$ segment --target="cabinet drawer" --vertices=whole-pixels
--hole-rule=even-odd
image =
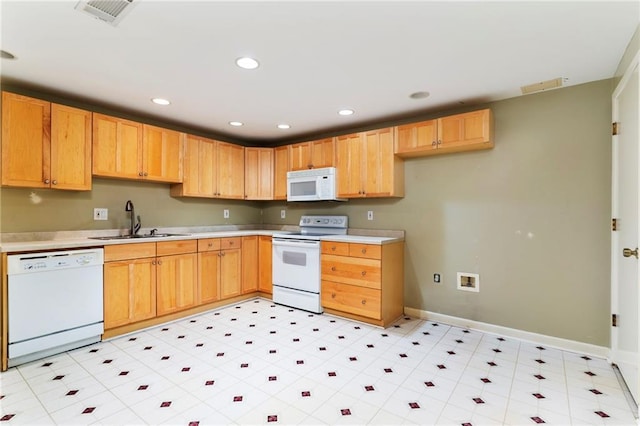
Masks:
[[[198,242],[198,252],[215,251],[221,250],[220,249],[220,239],[216,238],[210,238],[208,239],[199,239]]]
[[[365,244],[349,243],[349,256],[356,257],[374,259],[381,259],[381,245]]]
[[[104,247],[104,262],[142,258],[155,257],[156,255],[156,242],[150,242],[148,243],[138,243],[126,244],[108,245]]]
[[[322,306],[326,308],[333,309],[358,315],[375,319],[381,319],[381,291],[377,290],[344,284],[337,283],[323,280],[321,294]]]
[[[380,289],[381,281],[381,266],[380,261],[375,259],[357,258],[344,256],[326,255],[322,255],[321,260],[321,275],[322,279],[336,282],[361,286],[376,289]]]
[[[241,237],[236,237],[232,238],[221,238],[220,241],[220,248],[221,250],[225,250],[241,248],[242,244],[241,243]]]
[[[197,250],[197,240],[182,240],[178,241],[173,241],[157,242],[157,256],[172,255],[190,253],[195,253]]]
[[[322,255],[323,254],[344,255],[345,256],[349,255],[349,245],[350,244],[346,243],[323,241],[321,244]]]

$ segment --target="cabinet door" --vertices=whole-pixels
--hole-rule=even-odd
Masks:
[[[438,136],[436,120],[422,121],[424,122],[413,123],[396,127],[395,148],[395,153],[401,155],[415,153],[413,152],[421,153],[432,149],[436,149]]]
[[[183,151],[182,147],[183,135],[179,132],[144,124],[143,127],[143,175],[144,179],[161,182],[181,182],[183,175]]]
[[[313,169],[314,168],[333,167],[335,163],[335,142],[334,138],[328,138],[324,139],[311,142],[312,147],[311,150],[311,164]]]
[[[228,143],[218,142],[217,145],[218,154],[217,173],[217,196],[229,199],[244,199],[244,147]]]
[[[208,251],[198,253],[198,303],[202,304],[214,302],[220,299],[220,289],[219,291],[220,283],[221,251]]]
[[[171,196],[207,197],[211,198],[215,196],[216,189],[214,188],[217,159],[216,142],[213,140],[202,138],[190,135],[186,135],[184,140],[183,175],[182,183],[171,186]]]
[[[220,280],[220,298],[224,299],[239,295],[241,294],[241,282],[242,278],[241,257],[241,248],[236,249],[224,250],[221,251]]]
[[[259,266],[258,289],[259,291],[271,294],[272,292],[272,236],[260,236],[258,244],[259,257]]]
[[[242,239],[242,294],[254,292],[258,290],[259,265],[258,256],[259,255],[258,248],[258,236],[244,236]]]
[[[287,173],[289,170],[289,163],[290,145],[274,148],[274,193],[273,200],[286,200],[287,196]]]
[[[364,152],[365,172],[363,173],[364,181],[363,180],[364,195],[368,197],[381,197],[393,195],[394,185],[394,177],[393,128],[385,128],[364,133]]]
[[[37,188],[46,188],[50,186],[50,137],[51,107],[49,102],[18,95],[2,91],[2,185]]]
[[[273,148],[252,148],[246,147],[245,152],[245,199],[252,200],[273,200]]]
[[[93,170],[93,175],[100,176],[131,179],[138,179],[142,177],[142,123],[121,119],[100,114],[93,113],[93,140],[92,144]]]
[[[301,143],[294,144],[290,146],[290,171],[299,170],[304,170],[308,169],[313,168],[311,153],[312,146],[310,142],[305,142]]]
[[[444,149],[477,144],[488,143],[490,140],[490,110],[486,109],[467,113],[455,115],[438,119],[438,148]]]
[[[154,258],[135,260],[104,263],[104,328],[108,329],[154,317],[156,313],[156,268]]]
[[[196,305],[197,279],[197,255],[193,253],[179,255],[165,256],[157,258],[157,315],[162,315],[182,310]]]
[[[92,117],[89,111],[56,104],[51,105],[51,167],[50,176],[52,188],[72,190],[91,190]]]
[[[357,198],[363,196],[363,154],[363,139],[361,134],[350,134],[336,137],[336,158],[337,188],[338,196],[344,198]]]

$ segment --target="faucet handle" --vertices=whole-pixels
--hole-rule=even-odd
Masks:
[[[150,235],[153,236],[155,235],[158,230],[157,228],[153,228],[150,232]]]
[[[134,226],[134,234],[135,234],[140,230],[141,226],[141,219],[139,215],[137,217],[137,222]]]

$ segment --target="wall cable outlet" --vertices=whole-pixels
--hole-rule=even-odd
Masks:
[[[104,221],[108,220],[108,209],[106,208],[94,208],[94,217],[93,215],[94,220],[104,220]]]
[[[375,219],[374,218],[373,211],[369,210],[371,211],[367,211],[367,220],[371,221]]]
[[[281,219],[285,219],[286,217],[286,210],[282,209],[280,212],[280,217]]]

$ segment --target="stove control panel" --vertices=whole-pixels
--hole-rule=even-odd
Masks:
[[[299,227],[304,228],[310,227],[313,228],[342,228],[346,229],[348,226],[348,216],[322,216],[302,216],[300,220]]]

